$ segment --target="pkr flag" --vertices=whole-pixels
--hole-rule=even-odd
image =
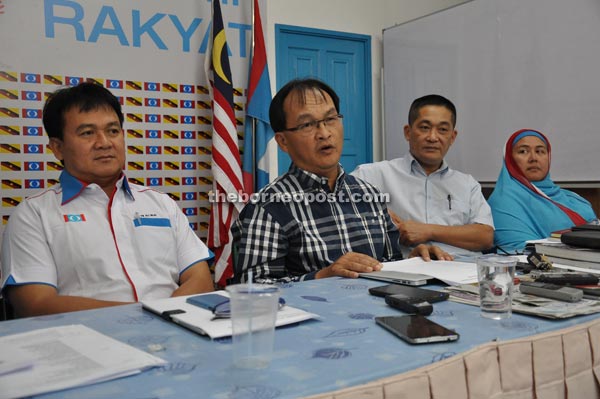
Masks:
[[[243,176],[245,189],[249,192],[257,191],[276,178],[278,173],[277,168],[277,146],[272,129],[269,122],[269,106],[272,98],[264,38],[258,0],[254,0],[254,24],[253,33],[254,49],[251,64],[249,82],[247,93],[246,115],[244,141]]]
[[[233,276],[232,240],[230,230],[231,224],[235,221],[244,204],[238,201],[234,202],[225,202],[223,198],[233,194],[234,198],[239,197],[243,190],[241,163],[237,138],[236,122],[233,104],[233,89],[226,38],[219,0],[213,0],[213,13],[211,37],[206,54],[205,68],[207,77],[210,83],[211,107],[213,112],[212,131],[212,160],[213,190],[216,194],[216,201],[212,205],[209,221],[208,245],[215,254],[214,270],[215,274],[215,282],[221,287],[226,285],[227,280]]]

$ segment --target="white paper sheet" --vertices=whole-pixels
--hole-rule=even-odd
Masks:
[[[469,284],[478,282],[477,273],[477,268],[475,263],[460,262],[454,261],[440,261],[434,260],[427,262],[418,256],[413,258],[391,262],[384,262],[382,270],[399,271],[403,272],[424,274],[438,279],[449,285]]]
[[[34,367],[0,376],[0,399],[29,396],[99,382],[137,373],[147,368],[167,364],[164,360],[121,342],[82,325],[71,325],[37,330],[0,337],[0,353],[16,348],[23,353],[24,360],[33,362]]]

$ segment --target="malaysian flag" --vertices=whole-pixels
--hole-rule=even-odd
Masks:
[[[229,194],[239,195],[243,190],[241,163],[237,137],[236,122],[233,104],[233,88],[228,54],[227,43],[219,0],[213,0],[212,21],[212,30],[206,55],[205,69],[210,85],[211,105],[213,113],[212,132],[212,160],[213,190],[216,194],[216,201],[212,205],[209,222],[208,245],[215,254],[214,270],[215,274],[215,282],[221,287],[226,285],[227,279],[233,276],[232,241],[230,230],[231,225],[237,217],[244,204],[238,201],[230,202],[222,201]]]

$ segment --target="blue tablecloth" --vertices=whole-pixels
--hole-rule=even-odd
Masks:
[[[372,318],[376,316],[403,314],[386,305],[383,298],[370,296],[367,289],[383,283],[364,279],[331,278],[285,285],[282,294],[288,304],[320,315],[321,319],[276,329],[274,358],[269,368],[255,371],[242,371],[231,367],[231,339],[210,340],[144,311],[137,304],[72,313],[0,322],[0,336],[59,325],[82,324],[148,352],[150,344],[159,344],[164,350],[152,353],[169,361],[167,366],[149,370],[137,375],[99,384],[48,394],[43,398],[249,398],[256,399],[301,397],[331,391],[408,371],[446,358],[492,340],[507,340],[559,329],[597,318],[599,314],[556,321],[515,314],[509,320],[497,321],[481,318],[477,307],[447,301],[435,304],[431,319],[458,332],[461,338],[455,342],[411,346],[377,325]]]

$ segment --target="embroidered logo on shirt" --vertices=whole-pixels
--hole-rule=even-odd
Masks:
[[[70,214],[66,215],[63,215],[64,221],[67,222],[85,222],[86,220],[85,215],[83,214]]]

